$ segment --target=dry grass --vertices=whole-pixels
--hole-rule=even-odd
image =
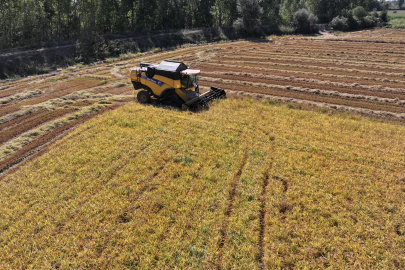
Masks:
[[[39,95],[43,93],[42,91],[37,89],[37,90],[32,91],[23,93],[21,93],[6,97],[7,98],[1,98],[0,100],[0,104],[2,105],[21,100],[28,99],[32,98],[34,96]]]

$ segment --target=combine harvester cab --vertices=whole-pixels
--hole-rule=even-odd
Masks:
[[[138,102],[143,103],[150,103],[152,97],[163,103],[179,107],[185,109],[197,109],[204,106],[214,99],[226,97],[226,92],[222,89],[215,87],[211,87],[210,90],[204,93],[200,93],[198,82],[200,70],[195,70],[189,69],[183,62],[163,61],[158,65],[145,63],[141,63],[140,66],[131,71],[130,77],[135,89],[144,89],[138,92],[137,97]]]

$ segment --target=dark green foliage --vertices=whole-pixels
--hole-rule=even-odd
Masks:
[[[341,15],[342,17],[347,18],[348,24],[348,29],[346,30],[356,30],[362,27],[360,25],[358,20],[354,17],[353,12],[353,10],[344,9],[343,11],[342,9]]]
[[[352,12],[353,16],[357,18],[356,19],[360,21],[364,19],[368,14],[364,7],[362,6],[358,6],[356,7],[352,10]]]
[[[366,11],[370,11],[377,6],[375,0],[333,0],[335,1],[327,0],[306,0],[306,5],[308,9],[315,14],[319,18],[320,22],[325,23],[329,22],[337,16],[341,15],[341,11],[345,9],[352,9],[357,6],[362,6]],[[287,1],[293,1],[289,0]]]
[[[263,1],[259,1],[263,11],[261,22],[265,24],[270,24],[277,23],[281,21],[280,8],[280,1],[278,0],[261,0]]]
[[[103,59],[110,54],[105,40],[102,36],[96,35],[92,36],[94,37],[80,39],[76,44],[76,49],[77,59],[76,57],[77,62],[90,62],[99,60]]]
[[[384,26],[388,19],[387,11],[385,10],[378,14],[375,9],[370,13],[365,10],[362,6],[358,6],[351,10],[346,9],[342,10],[341,15],[336,17],[331,21],[329,25],[331,29],[341,31],[345,31],[354,30],[379,26]]]
[[[259,4],[258,0],[237,0],[237,7],[239,18],[235,21],[234,26],[239,32],[244,33],[250,34],[254,33],[258,33],[261,22],[261,15],[263,14],[263,10]]]
[[[293,26],[296,32],[296,33],[307,34],[318,32],[318,28],[316,24],[318,20],[318,18],[313,14],[309,12],[305,9],[301,9],[297,11],[296,11],[293,16],[292,26]]]
[[[334,18],[333,19],[329,25],[331,29],[338,31],[347,31],[351,28],[349,28],[349,23],[347,18],[346,17],[342,17],[338,16]]]
[[[0,50],[21,47],[43,46],[62,41],[73,42],[79,39],[81,44],[84,38],[90,39],[98,35],[139,31],[146,31],[230,26],[234,25],[245,34],[258,32],[258,27],[263,24],[268,25],[286,25],[291,23],[294,13],[301,9],[305,8],[319,18],[320,23],[327,23],[337,16],[342,16],[348,19],[349,29],[355,29],[356,22],[360,27],[373,25],[376,20],[371,18],[366,18],[373,7],[382,10],[388,5],[374,0],[341,0],[337,1],[325,0],[74,0],[0,0]],[[353,11],[352,19],[341,13],[344,9]],[[386,12],[380,16],[382,21],[387,22]],[[96,52],[94,57],[98,57],[104,53]],[[353,9],[359,6],[363,7]]]
[[[380,18],[383,22],[388,22],[389,20],[388,13],[386,9],[385,9],[382,11],[381,12],[379,16]]]

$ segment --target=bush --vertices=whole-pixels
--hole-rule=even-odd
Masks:
[[[351,11],[351,12],[357,22],[357,25],[361,28],[369,28],[377,26],[378,22],[379,24],[379,19],[374,16],[373,17],[373,13],[369,14],[365,9],[365,8],[361,6],[358,6]]]
[[[301,9],[297,11],[296,11],[293,16],[292,26],[294,27],[296,33],[300,33],[304,34],[315,33],[319,30],[316,24],[318,20],[317,16],[309,12],[305,9]]]
[[[355,30],[363,28],[369,28],[382,25],[383,21],[388,19],[388,17],[385,10],[385,14],[382,12],[384,19],[380,18],[380,17],[376,11],[368,13],[363,7],[359,6],[351,10],[346,9],[341,11],[341,16],[336,17],[330,22],[329,26],[334,30],[342,31]]]
[[[347,18],[348,24],[348,30],[356,30],[360,28],[360,26],[359,22],[353,15],[353,10],[349,10],[345,9],[341,12],[342,17],[343,17]]]
[[[347,31],[349,30],[349,26],[348,19],[344,17],[340,17],[338,16],[334,18],[333,18],[331,22],[330,21],[329,26],[332,30],[339,31]]]
[[[388,22],[389,20],[388,14],[387,10],[383,10],[380,14],[379,16],[382,21],[384,22]]]
[[[361,6],[358,6],[352,10],[352,13],[354,17],[356,17],[357,20],[362,21],[365,17],[369,15],[365,9]]]
[[[86,37],[81,39],[76,42],[76,56],[77,54],[76,61],[81,62],[90,63],[88,62],[93,62],[99,59],[104,59],[109,54],[108,47],[107,43],[103,37],[98,35],[95,35],[91,37]]]
[[[374,17],[374,16],[369,15],[363,18],[363,25],[365,28],[369,28],[377,26],[377,25],[379,21],[379,19]]]

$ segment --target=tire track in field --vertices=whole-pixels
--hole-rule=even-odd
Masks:
[[[259,219],[259,235],[258,242],[259,256],[258,260],[259,264],[259,269],[266,269],[266,266],[264,262],[265,252],[265,243],[264,239],[266,228],[266,211],[267,213],[266,204],[266,198],[268,191],[268,187],[270,180],[270,178],[273,173],[273,168],[274,160],[275,159],[271,158],[269,164],[267,165],[268,169],[264,172],[263,176],[263,180],[261,188],[262,188],[261,193],[259,198],[260,202]],[[274,136],[270,136],[270,149],[269,149],[272,154],[274,153],[274,144],[271,142],[275,140]],[[268,132],[259,128],[259,131],[263,133],[263,136],[269,136]]]
[[[131,201],[131,206],[122,212],[118,217],[119,223],[126,223],[130,222],[133,218],[130,214],[138,208],[134,206],[136,201],[140,201],[139,200],[145,192],[150,191],[154,189],[154,185],[150,184],[166,167],[170,162],[170,160],[167,160],[143,181],[141,183],[143,184],[138,191],[134,193],[134,197]],[[108,244],[111,240],[112,236],[119,228],[117,227],[107,233],[109,234],[105,236],[102,247],[97,252],[97,257],[102,258],[105,253],[107,249]],[[130,159],[134,159],[144,152],[148,150],[152,145],[147,145],[149,146],[142,147],[137,154],[133,156],[124,163],[120,168],[124,168],[128,163]],[[116,173],[113,174],[116,175]]]
[[[239,167],[238,171],[233,180],[231,184],[231,188],[229,191],[229,200],[228,205],[225,211],[225,218],[222,229],[220,230],[221,238],[221,239],[218,245],[219,253],[219,257],[217,265],[217,269],[221,269],[222,258],[223,256],[222,250],[225,244],[227,237],[229,224],[230,220],[229,219],[233,211],[233,207],[237,191],[238,184],[245,167],[247,163],[248,153],[248,149],[245,149],[245,152],[243,157],[241,166]]]
[[[269,163],[269,168],[267,172],[265,172],[263,179],[261,195],[260,200],[261,206],[260,204],[259,217],[260,226],[259,229],[259,237],[258,241],[259,253],[259,268],[261,269],[265,269],[266,267],[264,263],[265,251],[265,244],[264,239],[266,227],[265,223],[266,219],[266,201],[267,189],[269,184],[270,176],[272,172],[273,166],[273,162]]]
[[[261,196],[260,200],[261,202],[259,213],[259,220],[260,224],[259,235],[258,245],[259,249],[259,268],[261,269],[265,269],[264,261],[265,251],[265,247],[264,238],[265,230],[266,208],[266,202],[265,198],[267,193],[267,187],[269,183],[269,172],[266,172],[262,185],[262,189]]]
[[[278,207],[278,211],[283,215],[281,219],[284,221],[287,215],[287,211],[291,208],[287,201],[286,196],[288,189],[288,182],[284,178],[276,176],[275,175],[271,176],[272,174],[273,162],[272,162],[268,172],[266,172],[263,182],[262,186],[261,203],[261,208],[259,214],[260,221],[259,238],[258,242],[259,252],[259,269],[267,269],[265,262],[265,245],[266,247],[265,238],[266,228],[265,224],[266,220],[266,199],[267,189],[271,178],[274,181],[280,181],[282,185],[282,195],[279,202]]]

